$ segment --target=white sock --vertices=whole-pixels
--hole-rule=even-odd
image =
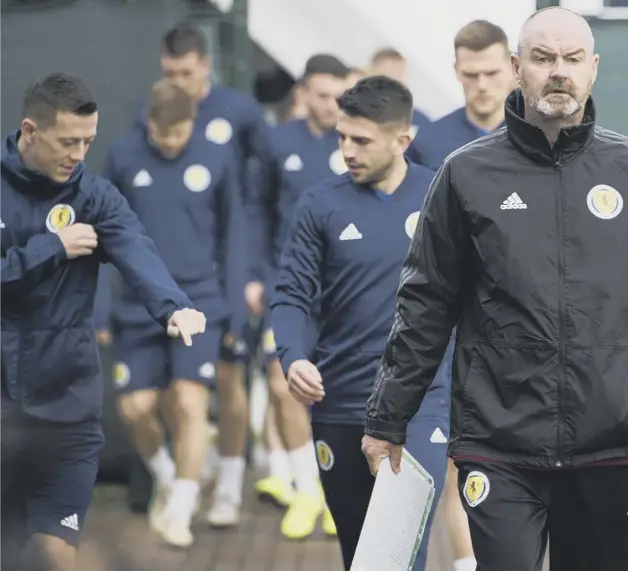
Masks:
[[[465,557],[454,561],[454,571],[476,571],[477,563],[475,557]]]
[[[162,445],[153,456],[145,462],[158,485],[170,485],[174,480],[176,471],[174,462],[167,449]]]
[[[219,472],[216,487],[214,494],[217,496],[225,496],[240,505],[242,501],[242,491],[244,479],[245,461],[244,457],[221,457],[219,461]]]
[[[186,523],[189,526],[191,522],[200,488],[200,483],[194,480],[176,478],[173,482],[170,495],[166,509],[166,519],[174,518]]]
[[[288,452],[282,449],[270,451],[268,456],[269,460],[269,475],[280,479],[285,483],[290,484],[292,480],[292,472]]]
[[[218,457],[218,453],[215,446],[211,443],[208,447],[205,460],[202,471],[202,481],[205,483],[212,481],[216,475],[216,471],[219,459]]]
[[[300,448],[288,452],[291,469],[295,482],[297,492],[312,496],[316,496],[320,494],[320,490],[318,480],[319,476],[314,444],[311,440]]]

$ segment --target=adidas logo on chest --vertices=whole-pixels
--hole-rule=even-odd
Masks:
[[[360,240],[364,237],[357,228],[355,224],[351,223],[345,228],[339,236],[339,240],[342,241]]]
[[[514,192],[501,204],[500,209],[505,210],[523,209],[527,209],[527,204],[524,202],[522,200],[516,192]]]

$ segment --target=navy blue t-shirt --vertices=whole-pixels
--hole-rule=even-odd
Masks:
[[[312,133],[304,119],[280,125],[273,129],[271,137],[271,158],[266,167],[266,181],[261,181],[255,185],[253,198],[250,204],[252,232],[251,236],[253,264],[257,264],[256,275],[271,288],[279,262],[281,252],[296,203],[307,188],[334,175],[346,172],[346,166],[338,145],[338,136],[335,130],[329,130],[319,135]]]
[[[151,237],[174,279],[205,314],[210,323],[229,318],[231,331],[237,334],[241,332],[246,316],[244,294],[247,266],[246,248],[247,228],[237,163],[232,147],[209,142],[201,133],[195,133],[183,152],[175,158],[167,159],[149,142],[144,126],[136,125],[131,132],[114,143],[107,157],[104,174],[123,194]],[[114,311],[115,319],[119,325],[148,326],[152,322],[132,287],[123,287]]]
[[[412,162],[426,166],[436,172],[450,154],[461,147],[489,133],[473,124],[467,117],[466,109],[462,107],[423,128],[416,137],[408,149],[407,156]]]
[[[323,378],[327,397],[312,407],[312,420],[318,422],[360,424],[364,422],[365,408],[393,321],[401,269],[419,218],[420,211],[433,176],[431,171],[419,165],[409,165],[406,178],[393,194],[387,195],[370,187],[355,184],[348,174],[331,178],[307,190],[299,201],[283,251],[275,294],[271,302],[273,327],[279,357],[285,373],[296,360],[308,358],[305,340],[309,312],[316,292],[321,291],[321,308],[319,320],[319,334],[313,359]]]

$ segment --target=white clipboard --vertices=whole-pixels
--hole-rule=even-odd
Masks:
[[[383,461],[380,466],[352,565],[350,571],[411,571],[419,549],[435,494],[434,478],[403,448],[400,474],[394,474],[389,459]]]

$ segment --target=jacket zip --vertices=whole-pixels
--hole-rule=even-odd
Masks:
[[[25,337],[24,331],[22,327],[20,327],[18,340],[17,354],[15,368],[15,377],[9,381],[13,384],[12,390],[9,393],[12,400],[18,401],[23,405],[25,404],[24,387],[22,382],[25,376],[21,374],[21,370],[23,367],[23,360],[22,356]]]
[[[564,285],[564,254],[563,201],[562,175],[561,171],[562,163],[562,158],[557,154],[554,165],[558,174],[558,217],[557,215],[559,240],[558,257],[559,287],[558,291],[559,309],[558,321],[559,329],[559,378],[557,395],[558,401],[556,448],[556,457],[554,463],[555,468],[561,468],[563,464],[564,416],[563,403],[563,394],[565,379],[565,360],[566,362],[564,332],[565,328]]]

